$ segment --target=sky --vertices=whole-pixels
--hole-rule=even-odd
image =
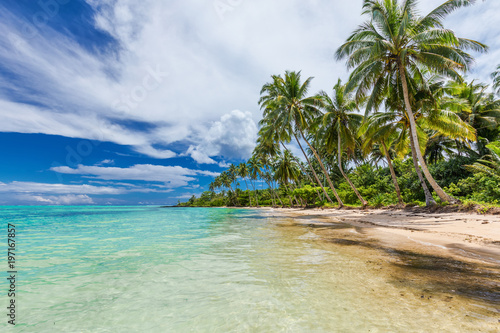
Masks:
[[[281,74],[288,70],[301,70],[303,77],[313,77],[311,92],[330,91],[338,78],[348,79],[345,62],[335,62],[334,52],[355,28],[365,20],[361,15],[362,0],[204,0],[142,0],[2,0],[0,4],[0,183],[0,205],[143,205],[174,204],[208,189],[208,184],[231,163],[240,163],[250,156],[255,144],[261,112],[258,103],[260,88],[275,74]],[[481,41],[490,47],[489,53],[476,55],[476,63],[467,77],[490,83],[489,75],[500,62],[500,1],[486,0],[451,14],[444,23],[460,36]],[[443,0],[421,0],[418,5],[423,15],[440,4]]]

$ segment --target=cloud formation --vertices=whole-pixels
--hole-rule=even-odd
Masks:
[[[251,113],[235,110],[230,113],[222,116],[219,121],[214,122],[202,139],[200,144],[196,146],[191,145],[187,152],[195,161],[201,164],[213,164],[218,163],[209,156],[230,156],[235,159],[243,159],[248,157],[251,153],[255,145],[257,137],[257,127],[252,118]]]
[[[136,165],[126,168],[113,167],[91,166],[78,165],[77,169],[66,166],[52,167],[51,170],[56,172],[65,174],[82,175],[91,178],[106,180],[131,180],[149,182],[162,182],[166,187],[171,188],[186,186],[190,183],[197,180],[196,176],[205,176],[216,177],[218,173],[200,170],[194,170],[178,166],[165,166],[145,164],[143,165]]]
[[[251,150],[250,140],[256,136],[256,122],[261,115],[257,105],[260,87],[270,79],[270,75],[282,73],[286,70],[302,70],[304,77],[314,76],[312,91],[329,90],[338,77],[347,78],[346,64],[333,61],[335,50],[364,19],[360,17],[362,1],[297,0],[211,1],[183,1],[85,0],[95,11],[88,29],[96,29],[109,35],[114,41],[99,51],[85,45],[75,37],[46,25],[39,27],[34,35],[26,33],[26,21],[33,21],[33,17],[23,18],[0,6],[0,63],[13,74],[0,82],[0,132],[41,133],[112,142],[133,147],[137,152],[155,158],[164,159],[187,154],[199,163],[215,163],[214,157],[236,159],[248,157]],[[461,36],[480,40],[494,48],[494,52],[478,56],[476,72],[470,74],[485,81],[498,62],[500,26],[495,22],[500,6],[499,1],[485,1],[453,14],[446,23]],[[422,0],[420,6],[424,14],[442,1]],[[174,151],[168,145],[181,142],[187,151]],[[151,124],[147,130],[130,124]]]
[[[90,205],[95,204],[93,199],[86,195],[72,195],[72,194],[56,196],[50,196],[34,195],[24,194],[22,195],[17,195],[15,199],[25,202],[33,203],[39,205]]]

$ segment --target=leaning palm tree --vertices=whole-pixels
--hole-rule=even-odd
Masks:
[[[443,88],[444,84],[440,77],[430,76],[426,74],[424,82],[413,79],[409,80],[412,86],[411,103],[417,127],[417,132],[419,147],[423,148],[429,148],[428,143],[438,137],[454,140],[455,143],[464,143],[475,138],[475,132],[473,128],[462,120],[456,113],[445,108],[449,103],[442,103]],[[392,138],[398,156],[403,157],[407,153],[409,141],[414,166],[424,192],[426,202],[428,206],[436,204],[428,188],[425,180],[418,165],[418,160],[416,151],[410,131],[410,122],[408,114],[404,112],[404,104],[400,85],[389,85],[386,89],[385,112],[378,112],[367,118],[360,131],[365,134],[365,149],[375,142]]]
[[[351,94],[345,91],[345,87],[339,78],[337,83],[333,88],[333,99],[324,90],[319,93],[323,101],[322,106],[325,113],[322,118],[323,125],[327,133],[325,143],[328,150],[333,151],[333,147],[337,142],[337,157],[338,167],[342,175],[347,181],[364,207],[369,204],[361,195],[345,172],[342,165],[342,156],[345,150],[355,151],[356,147],[356,132],[364,117],[354,111],[357,109],[357,103],[351,96]]]
[[[292,154],[286,149],[281,156],[277,160],[275,166],[275,179],[282,183],[284,186],[286,191],[290,193],[288,186],[295,181],[297,181],[300,175],[300,171],[298,166],[294,159]],[[293,200],[289,194],[290,205],[293,206]]]
[[[410,76],[423,78],[422,69],[426,68],[434,72],[454,78],[459,76],[458,71],[467,71],[473,62],[473,57],[464,51],[469,49],[480,52],[484,51],[488,48],[479,42],[457,37],[453,31],[444,28],[442,21],[450,13],[458,8],[472,4],[474,0],[448,0],[425,16],[418,16],[415,0],[405,0],[401,4],[396,0],[363,0],[363,14],[369,15],[370,19],[353,32],[347,40],[336,52],[337,59],[348,58],[347,66],[354,69],[346,90],[356,89],[356,96],[360,98],[367,95],[371,89],[367,104],[368,109],[374,106],[388,82],[395,83],[398,76],[402,89],[405,108],[410,124],[410,132],[418,160],[425,176],[442,201],[457,202],[440,187],[429,172],[419,146],[416,124],[410,101],[408,82]]]
[[[261,177],[267,184],[269,188],[271,194],[271,198],[273,202],[273,206],[276,206],[274,197],[277,197],[281,203],[281,200],[278,193],[276,193],[273,182],[274,181],[272,168],[274,159],[280,154],[280,149],[278,144],[273,141],[265,140],[260,136],[257,141],[257,145],[254,149],[253,156],[261,161],[262,168]]]
[[[286,132],[284,133],[277,132],[275,127],[270,118],[263,118],[259,123],[260,127],[258,134],[258,142],[264,142],[268,145],[279,143],[285,152],[286,150],[301,169],[304,174],[309,180],[311,184],[315,183],[305,168],[300,162],[297,157],[292,154],[286,146],[285,143],[290,141],[290,137],[288,136]],[[321,198],[320,192],[316,190],[318,198]]]
[[[394,140],[392,144],[399,158],[404,157],[408,151],[408,147],[410,147],[412,159],[416,173],[424,193],[426,205],[429,206],[437,205],[426,183],[425,178],[422,173],[417,161],[415,146],[409,133],[409,122],[407,114],[403,112],[389,108],[386,112],[377,112],[370,116],[365,122],[360,129],[360,134],[364,134],[365,138],[372,136],[364,142],[364,149],[367,149],[371,144],[380,140]],[[417,132],[420,146],[425,146],[427,139],[423,130],[419,126]]]
[[[279,137],[288,139],[293,136],[301,149],[318,183],[322,189],[327,199],[333,204],[333,202],[326,191],[313,168],[310,161],[301,144],[301,139],[308,145],[319,163],[339,204],[339,208],[343,206],[342,202],[336,191],[334,186],[320,158],[315,150],[307,139],[305,134],[310,128],[314,121],[322,113],[319,109],[321,99],[317,96],[307,96],[312,77],[310,77],[302,84],[300,72],[294,72],[286,71],[284,77],[277,75],[272,76],[273,81],[264,85],[261,91],[261,96],[259,103],[264,110],[263,114],[265,123],[274,126],[275,130]]]
[[[363,137],[363,142],[362,149],[364,153],[371,152],[374,146],[378,144],[379,151],[382,152],[387,161],[398,199],[399,205],[403,206],[404,202],[401,195],[401,192],[393,165],[388,146],[391,147],[393,143],[406,143],[404,137],[400,137],[401,132],[395,122],[387,122],[388,118],[384,117],[387,113],[380,113],[379,115],[375,114],[365,120],[363,124],[358,130],[358,134]],[[402,149],[401,144],[398,149]],[[382,114],[382,118],[378,116]]]

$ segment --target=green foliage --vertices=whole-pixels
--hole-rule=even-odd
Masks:
[[[470,176],[471,172],[466,169],[464,165],[473,163],[477,159],[468,157],[456,157],[449,160],[434,164],[429,166],[430,171],[441,186],[446,187],[450,185],[451,183],[455,183],[462,179]]]
[[[297,196],[297,197],[303,199],[306,204],[307,205],[311,205],[313,204],[318,200],[317,193],[322,191],[321,187],[313,187],[309,185],[305,185],[304,187],[298,188],[293,191],[293,195]]]
[[[466,199],[483,202],[496,203],[500,203],[500,177],[496,177],[483,173],[477,173],[469,177],[461,179],[455,183],[451,183],[446,190],[453,195]]]
[[[495,204],[500,203],[500,177],[482,172],[471,173],[463,166],[473,162],[474,158],[456,157],[446,161],[442,161],[431,166],[430,170],[439,182],[445,185],[445,191],[466,202],[478,202]],[[360,193],[369,203],[373,207],[396,205],[398,202],[393,183],[388,168],[378,167],[368,164],[363,164],[351,170],[349,176]],[[256,206],[255,199],[256,191],[237,189],[233,191],[224,191],[217,193],[210,191],[205,191],[197,198],[193,196],[185,203],[180,203],[179,206],[213,207],[230,206],[237,202],[242,206],[250,206],[250,197],[252,201],[252,206]],[[411,159],[403,161],[397,159],[393,161],[398,182],[402,190],[402,196],[406,204],[424,206],[425,197]],[[326,201],[321,187],[315,187],[307,184],[293,190],[281,186],[277,190],[284,205],[291,206],[289,196],[294,196],[301,199],[307,206],[320,206],[337,207]],[[344,204],[352,206],[360,206],[361,203],[347,182],[343,180],[335,184],[338,193]],[[272,206],[272,193],[269,189],[257,190],[257,195],[260,206]],[[327,192],[331,198],[335,198],[330,188],[326,188]],[[436,197],[437,203],[442,202]]]

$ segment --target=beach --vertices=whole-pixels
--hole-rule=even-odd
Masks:
[[[457,212],[437,213],[426,213],[422,209],[412,210],[356,209],[348,210],[326,209],[278,209],[268,209],[267,214],[299,228],[307,228],[318,243],[323,243],[325,247],[340,253],[365,259],[365,268],[397,288],[407,289],[399,295],[402,299],[408,297],[421,300],[439,308],[448,307],[464,315],[461,320],[467,321],[472,317],[490,322],[500,323],[500,219],[498,215],[487,215]],[[383,293],[377,296],[384,298]]]
[[[298,219],[300,224],[309,224],[318,227],[323,226],[327,231],[329,226],[334,227],[340,223],[347,223],[357,228],[365,235],[378,239],[381,244],[402,249],[410,249],[426,253],[430,252],[444,254],[467,260],[477,260],[492,263],[500,264],[500,215],[486,215],[471,213],[452,212],[448,213],[428,213],[420,211],[375,209],[365,210],[357,209],[347,210],[325,209],[290,209],[274,208],[271,214]]]
[[[407,230],[416,216],[408,216],[408,226],[398,226],[398,220],[404,220],[397,211],[375,213],[375,211],[206,208],[166,208],[131,206],[75,206],[71,207],[13,206],[0,208],[0,220],[15,225],[21,246],[16,260],[22,281],[16,289],[16,332],[121,332],[125,331],[170,332],[458,332],[498,332],[500,313],[500,268],[494,257],[462,255],[446,243],[427,245],[431,240],[412,238],[424,232]],[[394,227],[382,227],[374,224],[375,216],[389,224],[386,214],[392,214]],[[490,228],[497,225],[496,220],[486,224],[478,220],[478,227]],[[421,218],[419,229],[434,225]],[[411,233],[410,239],[399,231]],[[2,329],[13,326],[4,322]],[[480,248],[481,244],[469,243]]]

